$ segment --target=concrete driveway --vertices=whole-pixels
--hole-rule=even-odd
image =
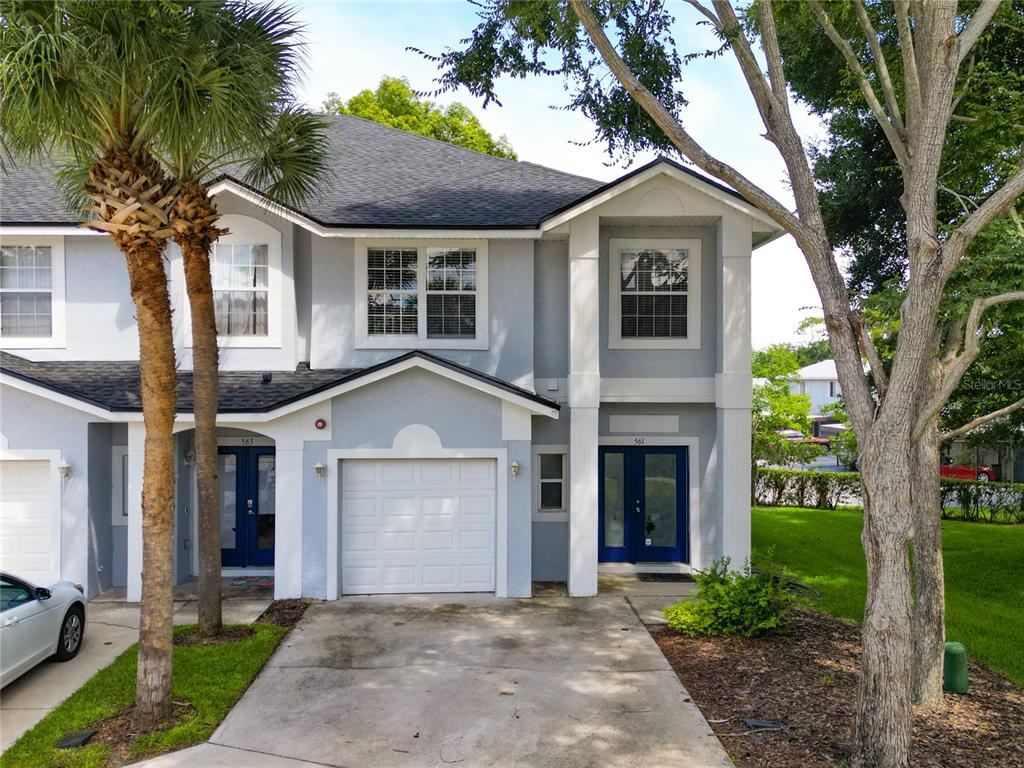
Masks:
[[[86,630],[82,648],[74,660],[60,664],[51,660],[43,662],[4,688],[0,694],[0,751],[4,751],[51,710],[77,690],[98,671],[107,666],[120,654],[138,640],[139,605],[125,602],[118,593],[101,595],[87,605]],[[246,595],[226,595],[222,603],[225,623],[250,623],[262,613],[272,600],[269,594],[252,599]],[[174,603],[174,624],[197,623],[197,606],[193,594],[179,590]]]
[[[295,766],[294,760],[329,766],[557,766],[670,766],[712,768],[731,766],[727,756],[623,594],[584,600],[554,597],[510,601],[464,595],[354,598],[313,606],[214,735],[209,744],[145,763],[152,766],[224,765]]]

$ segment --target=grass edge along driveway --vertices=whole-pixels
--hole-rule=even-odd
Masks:
[[[254,634],[239,641],[220,644],[174,645],[173,653],[172,699],[189,702],[194,710],[185,720],[173,728],[136,737],[131,747],[130,760],[137,760],[175,750],[207,740],[220,722],[253,680],[289,629],[275,624],[254,623]],[[27,732],[0,757],[0,768],[98,768],[109,765],[110,744],[92,743],[80,748],[65,750],[55,748],[54,744],[67,735],[92,728],[134,703],[137,645],[133,645],[95,675]],[[194,625],[175,627],[175,635],[194,630]]]
[[[964,643],[969,656],[983,662],[1010,678],[1019,687],[1024,688],[1024,644],[1019,640],[1024,631],[1024,526],[996,525],[948,520],[943,522],[943,549],[946,591],[946,638]],[[859,511],[755,507],[752,511],[753,561],[762,563],[769,555],[799,580],[820,594],[819,610],[847,619],[862,622],[866,591],[865,560],[860,540],[863,518]]]

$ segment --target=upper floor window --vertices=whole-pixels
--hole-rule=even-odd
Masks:
[[[211,256],[211,264],[215,312],[218,334],[230,336],[268,336],[269,288],[268,246],[264,244],[230,244],[216,243]]]
[[[54,347],[64,344],[64,257],[63,238],[56,237],[16,239],[4,238],[0,245],[0,344],[7,348]]]
[[[356,261],[356,304],[357,346],[365,348],[386,347],[415,348],[487,348],[486,283],[486,243],[473,241],[469,243],[369,243],[358,245]]]
[[[700,348],[700,240],[622,240],[612,239],[609,250],[609,347],[614,348],[648,348],[653,349]]]
[[[283,304],[285,272],[282,263],[282,235],[280,230],[261,220],[238,214],[224,214],[217,225],[228,230],[213,246],[210,256],[215,318],[219,345],[223,347],[258,348],[272,348],[281,346],[283,314],[288,304]],[[185,345],[191,345],[191,328],[189,324],[184,330]]]

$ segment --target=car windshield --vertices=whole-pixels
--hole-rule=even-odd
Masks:
[[[32,599],[32,595],[27,585],[12,580],[6,577],[0,577],[0,611],[5,611],[23,604]]]

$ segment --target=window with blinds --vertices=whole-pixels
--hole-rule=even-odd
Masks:
[[[619,255],[620,305],[620,334],[623,339],[687,339],[689,253],[686,249],[665,249],[645,248],[621,251]]]
[[[211,256],[211,264],[217,334],[224,336],[268,336],[270,288],[269,279],[268,245],[264,244],[226,244],[216,243]]]

